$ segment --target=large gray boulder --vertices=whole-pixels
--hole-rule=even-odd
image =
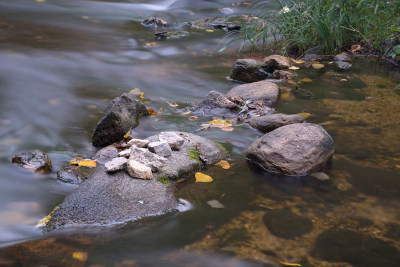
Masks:
[[[248,122],[250,126],[263,132],[269,132],[274,130],[285,125],[287,125],[297,123],[301,123],[305,121],[304,117],[297,114],[289,115],[277,113],[275,114],[267,115],[256,117],[251,118]]]
[[[19,153],[15,155],[12,159],[12,163],[33,171],[39,173],[48,173],[52,168],[51,160],[49,158],[45,153],[39,150],[34,150],[32,151]]]
[[[109,103],[102,118],[97,125],[94,131],[92,139],[93,141],[93,146],[100,147],[109,145],[122,140],[124,135],[131,129],[137,126],[140,118],[144,115],[148,115],[148,111],[142,102],[137,99],[135,95],[123,93],[124,94],[116,98]]]
[[[279,95],[279,90],[278,86],[274,83],[266,81],[261,81],[247,84],[243,84],[232,88],[225,96],[229,99],[233,99],[240,98],[245,101],[250,100],[256,100],[266,105],[270,105],[275,104],[277,100]]]
[[[271,132],[266,134],[254,142],[248,149],[246,154],[248,159],[259,164],[266,169],[270,171],[291,175],[306,175],[322,168],[334,153],[334,142],[331,136],[321,126],[308,123],[298,123],[289,125],[283,126]]]
[[[104,167],[100,167],[97,173],[89,179],[85,181],[71,194],[62,202],[52,215],[50,220],[44,230],[49,231],[62,226],[81,225],[107,225],[132,221],[145,217],[158,215],[175,210],[178,205],[176,198],[172,189],[166,185],[155,180],[149,180],[133,179],[125,172],[118,172],[110,174],[105,171]]]
[[[259,81],[264,80],[270,76],[271,74],[267,72],[265,68],[265,64],[261,61],[259,61],[252,59],[238,59],[234,64],[232,68],[230,78],[233,80],[248,83],[256,82]]]

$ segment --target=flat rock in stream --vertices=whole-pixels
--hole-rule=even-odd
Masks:
[[[93,146],[100,147],[109,145],[113,143],[121,141],[126,133],[137,126],[140,118],[144,115],[148,115],[147,109],[143,103],[137,99],[135,95],[123,93],[124,94],[116,98],[109,103],[104,113],[104,115],[95,128],[92,139],[93,141]]]
[[[264,57],[265,68],[267,72],[272,73],[276,70],[286,70],[291,66],[290,59],[286,57],[279,55],[272,55],[265,58]]]
[[[326,163],[332,156],[334,152],[334,142],[331,136],[326,132],[324,128],[318,125],[307,123],[297,123],[284,126],[266,134],[254,142],[248,149],[246,154],[250,160],[259,164],[266,169],[270,171],[291,175],[306,175],[324,167]]]
[[[193,114],[208,115],[216,115],[220,116],[222,115],[226,116],[233,115],[231,116],[237,115],[237,110],[239,107],[238,105],[230,100],[222,94],[216,91],[210,91],[206,97],[194,108],[192,112]]]
[[[287,125],[297,123],[301,123],[305,121],[304,117],[296,114],[290,115],[282,114],[276,113],[278,114],[273,114],[269,115],[254,117],[249,120],[249,124],[250,126],[263,132],[269,132],[274,130],[285,125]]]
[[[250,100],[256,100],[266,105],[270,105],[275,104],[277,100],[279,95],[279,90],[278,86],[274,83],[266,81],[261,81],[257,82],[251,83],[237,86],[231,89],[225,96],[229,99],[233,99],[240,98],[245,101]]]
[[[167,135],[175,134],[184,140],[179,150],[173,150],[171,155],[166,157],[158,169],[154,169],[152,174],[155,179],[147,180],[132,178],[125,170],[113,173],[107,173],[105,169],[101,164],[97,167],[97,171],[88,179],[81,183],[79,187],[70,195],[61,204],[54,212],[44,231],[49,231],[67,225],[107,225],[137,220],[141,218],[163,214],[175,210],[178,204],[174,191],[174,187],[159,182],[157,178],[170,179],[175,179],[184,177],[204,167],[205,164],[213,164],[227,157],[227,152],[220,144],[196,135],[184,132],[162,132],[161,134],[146,138],[151,142],[157,142]],[[142,153],[139,157],[144,165],[148,160],[143,157],[158,156],[144,148],[138,148],[132,145],[131,150],[135,150],[130,157],[130,161],[135,159],[131,156]],[[150,178],[151,172],[149,168],[143,178]]]
[[[44,230],[49,231],[63,226],[72,225],[107,225],[120,223],[137,220],[144,217],[160,215],[175,210],[178,205],[176,198],[172,189],[166,185],[155,180],[149,180],[133,179],[125,172],[117,172],[109,175],[102,166],[90,179],[85,181],[58,206]]]
[[[253,59],[238,59],[234,64],[231,71],[230,78],[233,80],[241,82],[250,83],[259,81],[264,80],[270,76],[271,74],[266,71],[264,62]]]

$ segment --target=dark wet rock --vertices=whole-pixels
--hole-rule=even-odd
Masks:
[[[93,157],[96,161],[102,164],[104,164],[109,161],[118,156],[118,150],[115,146],[111,146],[111,145],[101,149],[97,152],[95,154]]]
[[[331,136],[326,132],[324,128],[318,125],[307,123],[297,123],[284,126],[266,134],[254,142],[247,150],[247,157],[252,161],[259,164],[266,169],[270,171],[291,175],[306,175],[322,168],[334,153],[334,142]]]
[[[183,138],[184,142],[179,151],[172,151],[172,155],[164,159],[167,161],[160,169],[152,174],[157,178],[162,177],[167,177],[170,179],[174,179],[181,178],[190,174],[197,170],[201,169],[206,164],[213,164],[227,157],[227,152],[222,146],[217,143],[194,134],[183,132],[172,132]],[[159,134],[148,138],[151,142],[159,140]]]
[[[243,105],[237,117],[239,121],[246,121],[254,117],[261,116],[269,115],[274,113],[275,109],[265,105],[265,103],[261,103],[260,101],[256,100],[247,100]]]
[[[136,99],[136,95],[123,93],[124,94],[116,98],[109,103],[104,113],[104,115],[95,128],[92,139],[94,146],[99,147],[106,146],[121,141],[127,132],[138,125],[140,117],[144,115],[148,115],[148,111],[142,102]]]
[[[178,39],[190,36],[190,33],[186,31],[172,31],[174,32],[162,31],[164,32],[159,32],[155,34],[155,38],[160,39]]]
[[[302,60],[307,61],[314,61],[321,60],[323,57],[321,55],[315,54],[305,54],[303,58],[302,59]]]
[[[341,69],[346,70],[351,68],[352,64],[349,63],[344,61],[335,61],[336,65]]]
[[[148,146],[149,151],[154,153],[162,157],[167,157],[171,155],[172,154],[172,150],[168,143],[166,142],[160,141],[156,141],[158,142],[151,142]]]
[[[305,55],[313,54],[316,55],[320,54],[322,50],[322,47],[320,46],[316,46],[318,47],[314,47],[309,49],[304,52]]]
[[[203,19],[199,19],[194,21],[188,22],[185,24],[187,25],[194,28],[203,30],[210,29],[218,29],[228,31],[240,30],[241,29],[241,25],[243,21],[247,21],[247,23],[251,23],[251,22],[256,20],[256,18],[250,17],[245,15],[243,16],[220,16],[209,18]]]
[[[82,166],[75,166],[67,165],[57,171],[57,179],[63,182],[73,184],[79,184],[86,180],[95,172],[96,172],[96,169],[88,167]]]
[[[339,54],[334,57],[334,60],[337,61],[350,61],[351,59],[350,55],[348,54],[349,53],[343,52]]]
[[[265,58],[264,59],[265,67],[264,67],[267,72],[272,73],[276,70],[286,70],[291,66],[290,59],[286,57],[278,55],[272,55]]]
[[[231,72],[230,78],[236,81],[244,82],[246,83],[250,83],[259,81],[264,80],[270,76],[270,74],[264,69],[265,65],[262,61],[258,61],[253,59],[238,59],[234,64],[232,69]]]
[[[275,70],[272,74],[272,78],[277,79],[289,79],[297,76],[296,74],[289,71],[281,70]]]
[[[153,176],[151,168],[135,160],[129,160],[127,164],[127,169],[128,173],[131,177],[139,179],[143,179],[148,180],[153,179]]]
[[[19,153],[15,155],[12,159],[12,163],[23,167],[24,168],[31,170],[38,173],[48,173],[52,168],[52,164],[50,158],[43,152],[39,150],[34,150],[32,151]]]
[[[214,115],[229,115],[230,113],[235,116],[237,110],[239,106],[238,105],[227,98],[222,94],[216,91],[210,91],[206,97],[194,108],[192,112],[195,114]]]
[[[104,168],[100,167],[100,169],[89,179],[85,181],[73,192],[66,198],[54,212],[50,220],[43,230],[48,231],[67,225],[107,225],[132,221],[145,217],[158,215],[175,210],[178,204],[172,189],[156,180],[149,180],[133,179],[125,172],[118,172],[111,174],[107,173]]]
[[[279,89],[277,85],[273,83],[266,81],[261,81],[257,82],[251,83],[237,86],[231,89],[226,95],[227,99],[236,98],[240,97],[243,101],[252,100],[256,100],[261,102],[266,105],[271,105],[277,102],[279,93]]]
[[[150,17],[148,18],[147,18],[142,21],[142,25],[146,27],[167,27],[168,25],[168,23],[164,20],[160,18],[154,17]]]
[[[120,171],[124,169],[126,164],[128,161],[129,160],[124,157],[117,157],[105,163],[105,167],[107,172],[115,172]]]
[[[305,121],[304,117],[296,114],[292,115],[281,114],[277,113],[279,114],[274,114],[256,117],[254,117],[249,120],[249,124],[250,126],[259,130],[263,132],[269,132],[285,125],[287,125],[297,123],[301,123]]]
[[[162,141],[167,142],[171,149],[179,151],[182,146],[184,142],[184,139],[176,134],[177,133],[167,132],[161,132],[159,135],[159,140]]]
[[[400,253],[395,247],[378,238],[370,237],[361,232],[356,232],[345,230],[327,230],[318,236],[313,250],[312,255],[323,260],[333,262],[346,262],[351,264],[356,267],[374,267],[379,266],[392,267],[399,266],[400,260]]]
[[[298,215],[290,211],[286,210],[270,210],[264,215],[263,220],[264,223],[272,234],[279,237],[287,239],[292,239],[303,235],[312,231],[312,222],[308,219],[304,217]]]

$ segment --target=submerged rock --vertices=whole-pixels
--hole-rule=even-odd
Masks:
[[[272,74],[272,78],[277,79],[287,79],[292,78],[297,76],[296,74],[289,71],[281,70],[275,70]]]
[[[265,65],[262,61],[258,61],[253,59],[238,59],[234,64],[232,69],[231,71],[230,78],[236,81],[244,82],[246,83],[250,83],[259,81],[264,80],[270,76],[270,73],[266,72]]]
[[[334,152],[334,142],[331,136],[321,126],[308,123],[298,123],[284,126],[283,126],[263,136],[254,142],[248,149],[246,154],[249,159],[259,164],[263,167],[270,171],[291,175],[306,175],[325,166],[326,162],[330,159]]]
[[[86,180],[96,171],[95,169],[83,166],[75,166],[67,165],[57,171],[57,179],[65,183],[75,184],[79,184]]]
[[[351,68],[352,66],[353,65],[347,62],[341,61],[335,61],[336,65],[341,69],[346,70]]]
[[[216,115],[234,115],[239,106],[238,105],[227,98],[222,94],[216,91],[210,91],[206,97],[194,108],[192,112],[195,114]]]
[[[230,99],[240,98],[245,101],[250,100],[256,100],[261,102],[266,105],[271,105],[277,102],[279,93],[279,89],[277,85],[273,83],[266,81],[261,81],[257,82],[251,83],[237,86],[231,89],[226,95],[227,98]]]
[[[168,25],[168,23],[164,20],[160,18],[154,17],[150,17],[148,18],[147,18],[142,21],[142,25],[146,27],[167,27]]]
[[[47,173],[52,170],[52,166],[50,158],[43,152],[39,150],[35,150],[28,152],[24,152],[16,154],[12,159],[12,163],[16,164],[22,167],[33,171],[39,173]]]
[[[272,55],[265,58],[264,59],[265,67],[264,67],[267,72],[272,73],[276,70],[285,70],[289,68],[291,66],[290,59],[286,57],[278,55]]]
[[[125,172],[118,172],[111,174],[107,173],[104,168],[100,168],[91,178],[85,181],[73,192],[66,198],[54,212],[50,220],[43,230],[48,231],[67,225],[107,225],[132,221],[145,217],[158,215],[175,210],[178,204],[172,188],[155,180],[147,180],[133,179]]]
[[[116,98],[109,103],[105,111],[102,119],[100,120],[95,129],[92,138],[94,146],[99,147],[110,145],[110,144],[121,141],[127,132],[138,125],[140,117],[144,115],[148,115],[148,111],[142,102],[136,99],[135,95],[123,93],[124,94]]]
[[[290,211],[286,210],[271,210],[266,213],[263,218],[264,223],[272,234],[279,237],[287,239],[292,239],[303,235],[312,231],[312,223],[309,219],[300,216]]]
[[[269,132],[285,125],[287,125],[297,123],[301,123],[305,121],[304,117],[296,114],[292,115],[281,114],[277,113],[279,114],[274,114],[256,117],[254,117],[249,120],[249,124],[250,126],[259,130],[263,132]]]
[[[171,32],[163,31],[164,32],[159,32],[155,34],[155,38],[160,39],[177,39],[187,37],[191,34],[190,33],[186,31],[175,31]]]

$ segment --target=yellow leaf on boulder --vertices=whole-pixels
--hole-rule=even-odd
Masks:
[[[312,64],[312,67],[315,69],[320,69],[325,67],[325,65],[320,63],[316,63]]]
[[[80,157],[77,157],[70,161],[71,166],[72,165],[79,166],[91,167],[95,168],[97,166],[96,161],[89,159],[84,159]]]
[[[300,67],[292,66],[288,68],[291,70],[298,70],[299,68]]]
[[[128,138],[129,134],[130,136],[131,129],[129,129],[127,133],[123,136],[124,139]]]
[[[87,260],[88,258],[88,254],[87,252],[83,252],[77,251],[78,252],[74,252],[72,256],[73,258],[83,262]]]
[[[302,116],[306,119],[310,116],[312,115],[309,113],[301,112],[303,113],[296,113],[301,116]]]
[[[148,111],[150,116],[151,115],[158,115],[159,113],[154,110],[149,108]]]
[[[305,77],[307,78],[304,78],[300,81],[303,82],[312,82],[312,79]]]
[[[212,177],[209,176],[205,174],[198,172],[195,174],[196,182],[211,182],[213,181]]]
[[[222,160],[220,161],[214,165],[220,166],[224,169],[230,169],[230,165],[226,160]]]

